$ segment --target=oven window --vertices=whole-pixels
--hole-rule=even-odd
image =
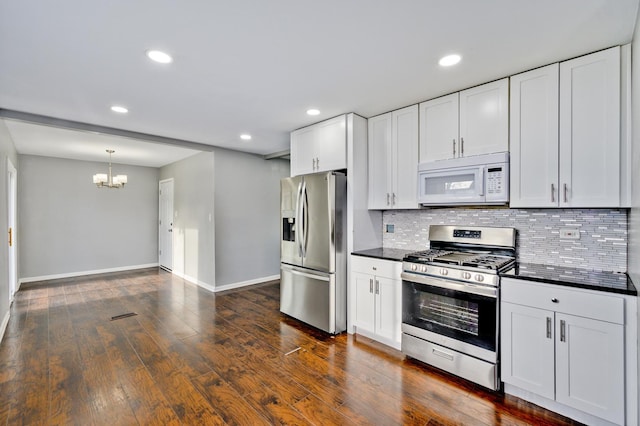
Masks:
[[[403,281],[403,294],[402,298],[403,312],[403,322],[426,330],[490,350],[495,352],[497,344],[497,299],[449,289],[406,281]]]
[[[420,320],[429,322],[470,334],[474,336],[478,336],[479,328],[478,318],[479,306],[477,302],[462,300],[446,296],[433,294],[425,292],[417,293],[416,308],[416,314]]]

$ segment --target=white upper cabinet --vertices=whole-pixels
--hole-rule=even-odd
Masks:
[[[428,101],[420,104],[420,162],[428,162],[452,158],[508,151],[508,79],[503,79]]]
[[[335,170],[339,170],[347,168],[346,121],[346,116],[343,115],[291,132],[291,176]]]
[[[458,92],[457,93],[424,102],[419,105],[420,123],[420,162],[427,162],[458,157],[458,145],[459,139],[458,126],[459,96]]]
[[[368,205],[369,209],[405,209],[418,208],[417,197],[417,172],[419,139],[418,134],[418,106],[414,105],[369,119],[368,147],[369,173],[369,184]]]
[[[606,50],[564,62],[560,64],[560,156],[561,160],[560,175],[560,207],[614,207],[620,205],[620,47],[615,47]]]
[[[467,156],[508,151],[509,145],[509,82],[507,78],[465,90],[460,92],[460,127],[459,131],[460,137],[460,156]]]
[[[621,207],[621,178],[620,99],[620,46],[610,49],[531,71],[511,77],[511,181],[510,206],[515,207]]]
[[[558,169],[559,160],[558,139],[558,104],[559,66],[557,63],[511,77],[510,146],[510,206],[515,207],[557,207]]]

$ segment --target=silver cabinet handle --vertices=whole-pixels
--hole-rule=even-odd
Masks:
[[[560,341],[562,342],[566,342],[565,327],[565,322],[566,321],[562,320],[560,322]]]
[[[376,289],[375,293],[377,294],[381,294],[379,292],[379,282],[380,281],[376,280]]]
[[[552,321],[551,317],[547,317],[546,320],[546,337],[550,339],[551,339],[551,327]]]
[[[551,202],[554,203],[555,201],[555,187],[553,183],[551,183]]]
[[[373,293],[373,279],[370,279],[370,293]]]
[[[454,159],[456,155],[456,141],[454,138],[452,141],[453,155]]]
[[[396,195],[394,192],[392,195],[392,205],[395,205],[396,203]]]
[[[560,300],[556,298],[552,298],[551,301],[554,303],[558,303],[559,301]]]
[[[568,189],[567,190],[567,185],[568,184],[564,183],[563,192],[564,190],[564,202],[567,203],[568,201],[567,197],[567,193]]]
[[[390,194],[388,193],[386,194],[387,198],[387,205],[390,205]]]
[[[319,170],[319,159],[317,156],[316,161],[316,170]]]
[[[461,142],[460,151],[460,156],[464,156],[464,140],[461,136],[460,138]]]

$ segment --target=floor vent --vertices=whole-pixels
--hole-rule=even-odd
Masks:
[[[128,312],[130,313],[126,313],[118,315],[111,317],[111,321],[117,320],[137,315],[137,313],[133,312]]]

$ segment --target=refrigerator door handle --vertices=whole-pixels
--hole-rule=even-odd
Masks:
[[[308,196],[307,192],[306,181],[304,181],[302,187],[302,201],[301,205],[302,211],[302,220],[303,224],[302,241],[303,246],[302,249],[302,256],[306,257],[307,248],[308,240],[308,222],[309,216],[308,209],[309,211],[308,200]]]
[[[327,281],[325,282],[330,282],[330,278],[327,276],[314,275],[309,273],[299,271],[294,269],[290,269],[289,271],[294,275],[302,276],[316,280]]]
[[[301,218],[302,198],[302,188],[303,182],[301,181],[298,185],[296,201],[295,222],[298,229],[296,231],[296,240],[298,251],[298,256],[303,258],[302,245],[303,231]]]

